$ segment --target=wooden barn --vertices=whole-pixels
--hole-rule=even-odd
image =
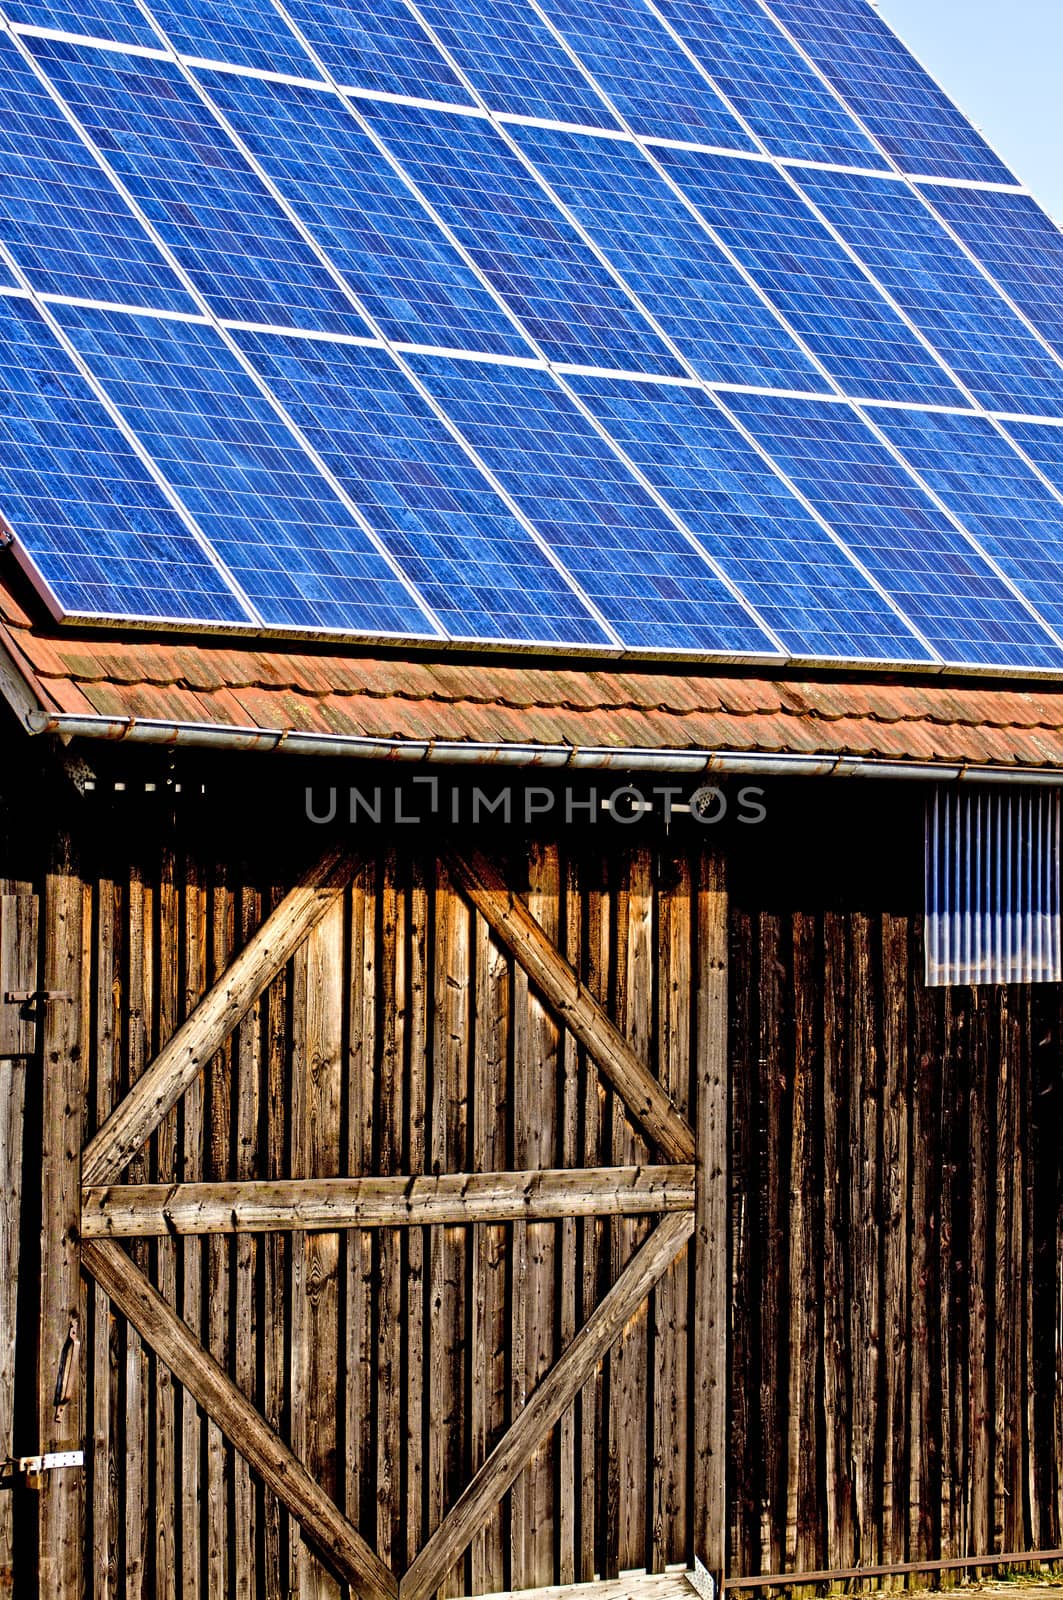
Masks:
[[[1009,807],[1015,829],[1044,813],[1052,836],[1063,760],[1063,693],[1056,686],[843,674],[781,674],[371,654],[55,627],[16,579],[2,593],[2,1209],[0,1570],[7,1593],[79,1599],[462,1595],[613,1579],[696,1568],[734,1588],[828,1572],[982,1568],[1063,1543],[1063,989],[1058,982],[927,982],[925,843],[941,806]]]

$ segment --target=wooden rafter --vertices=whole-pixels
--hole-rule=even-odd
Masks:
[[[450,851],[447,856],[448,867],[478,911],[542,993],[562,1023],[586,1049],[616,1089],[631,1115],[674,1162],[694,1161],[694,1133],[660,1083],[654,1077],[546,934],[518,895],[512,891],[496,868],[478,852],[462,855]]]
[[[354,866],[348,854],[333,847],[309,870],[259,928],[216,985],[212,988],[87,1145],[82,1155],[82,1182],[98,1186],[112,1182],[137,1153],[230,1035],[347,885]]]
[[[399,1600],[426,1600],[438,1587],[525,1466],[530,1457],[611,1348],[624,1327],[691,1236],[694,1224],[692,1213],[683,1212],[665,1217],[636,1253],[533,1395],[417,1556],[399,1584]]]
[[[541,1221],[560,1218],[652,1214],[694,1209],[694,1168],[689,1165],[536,1170],[520,1172],[141,1185],[85,1188],[82,1195],[82,1238],[129,1238],[200,1234]]]
[[[300,1524],[328,1564],[366,1600],[393,1600],[398,1591],[397,1580],[280,1437],[273,1431],[118,1244],[106,1241],[85,1241],[81,1252],[84,1266],[148,1344]]]

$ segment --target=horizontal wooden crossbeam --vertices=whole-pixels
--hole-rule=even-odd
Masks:
[[[354,865],[345,851],[330,849],[274,909],[226,971],[87,1145],[82,1156],[82,1182],[97,1185],[111,1183],[132,1159],[231,1034],[348,884]]]
[[[562,1024],[571,1031],[619,1093],[631,1115],[673,1162],[693,1162],[695,1145],[693,1131],[671,1099],[545,933],[528,908],[489,861],[477,851],[466,856],[448,852],[447,866],[481,915],[543,994]]]
[[[382,1227],[545,1221],[567,1217],[654,1214],[693,1209],[694,1168],[683,1165],[471,1174],[200,1183],[85,1188],[82,1195],[81,1235],[86,1239]]]
[[[691,1212],[664,1217],[631,1260],[533,1395],[420,1552],[399,1584],[400,1600],[426,1600],[438,1587],[512,1485],[537,1448],[616,1341],[624,1327],[691,1236],[694,1224]]]
[[[394,1576],[279,1436],[275,1433],[117,1243],[99,1240],[83,1242],[82,1264],[155,1353],[292,1514],[328,1564],[364,1600],[394,1600],[398,1586]]]

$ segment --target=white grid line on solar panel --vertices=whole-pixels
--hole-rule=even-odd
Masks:
[[[177,60],[187,68],[218,72],[305,89],[338,92],[342,97],[402,105],[456,115],[489,116],[498,123],[580,133],[600,138],[624,140],[634,137],[625,129],[610,129],[586,124],[495,110],[487,102],[474,106],[349,85],[338,79],[332,82],[181,52],[130,44],[35,25],[11,23],[0,17],[0,30],[31,38],[45,39],[161,61]],[[816,170],[988,192],[1033,196],[1028,186],[965,178],[944,178],[908,173],[900,167],[887,170],[773,154],[765,148],[747,151],[702,142],[647,134],[637,136],[643,145],[682,149],[788,168]],[[750,136],[762,142],[751,129]]]
[[[261,392],[348,511],[373,543],[379,554],[398,579],[429,622],[436,636],[444,636],[445,631],[363,517],[361,513],[296,428],[262,378],[245,359],[236,342],[227,331],[198,287],[157,232],[135,198],[127,189],[46,75],[39,73],[57,103],[160,250],[194,301]]]
[[[246,592],[224,562],[175,487],[171,484],[124,415],[114,403],[45,303],[36,295],[10,250],[0,241],[0,256],[14,273],[28,297],[43,319],[49,331],[90,388],[96,398],[181,520],[213,568],[253,622],[262,623],[262,617]]]

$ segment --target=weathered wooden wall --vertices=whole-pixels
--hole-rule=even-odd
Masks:
[[[731,916],[731,1397],[728,1519],[732,1575],[1059,1545],[1063,1528],[1063,1171],[1063,997],[1053,989],[926,991],[921,984],[920,919],[907,888],[881,898],[759,869],[736,872]],[[139,1182],[625,1164],[650,1158],[618,1103],[418,835],[369,841],[350,889],[125,1175]],[[651,1226],[638,1218],[147,1240],[129,1246],[135,1259],[391,1566],[402,1571]],[[85,1289],[86,1593],[110,1600],[235,1600],[339,1595],[285,1513],[93,1285]],[[690,1559],[695,1519],[691,1407],[697,1315],[690,1257],[680,1257],[445,1584],[444,1595],[571,1581]],[[305,841],[217,845],[209,830],[108,826],[80,841],[89,1135],[287,888]],[[506,868],[540,920],[685,1109],[692,1108],[699,1040],[698,888],[708,873],[702,834],[669,840],[617,831],[513,848]],[[0,1358],[29,1372],[39,1310],[11,1279],[17,1223],[30,1273],[41,1174],[21,1165],[17,1068],[0,1061],[5,1123]],[[0,1495],[0,1567],[19,1538],[30,1570],[32,1495]],[[0,1381],[0,1424],[23,1450],[32,1419],[16,1419]],[[40,1084],[26,1095],[25,1148],[41,1142]]]

